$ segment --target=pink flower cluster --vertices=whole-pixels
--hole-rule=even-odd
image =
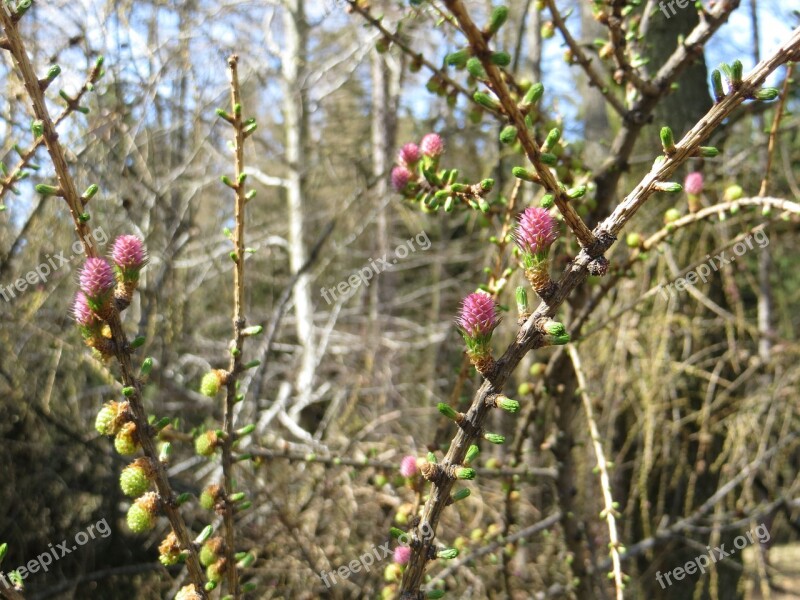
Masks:
[[[400,472],[403,477],[410,478],[414,476],[418,472],[417,461],[416,457],[411,455],[406,455],[402,460],[400,466]]]
[[[435,165],[444,150],[444,143],[441,137],[435,133],[427,133],[422,139],[419,145],[410,142],[405,144],[398,153],[397,164],[391,172],[391,182],[394,189],[398,192],[405,192],[409,183],[416,180],[415,172],[420,161],[424,159]]]
[[[476,339],[489,338],[500,321],[495,301],[489,294],[482,292],[476,292],[467,296],[462,302],[461,309],[457,322],[465,337]]]
[[[76,321],[88,335],[100,325],[103,319],[107,317],[111,306],[111,302],[117,283],[135,285],[140,270],[146,264],[147,258],[146,251],[143,243],[138,237],[130,235],[118,236],[113,245],[111,255],[114,267],[105,259],[96,257],[88,258],[81,269],[78,276],[80,290],[77,294],[72,309],[72,313]]]
[[[698,195],[702,193],[704,186],[704,179],[702,173],[696,171],[688,174],[685,179],[684,188],[687,194],[694,195]]]
[[[529,255],[537,255],[547,251],[559,236],[558,224],[546,209],[539,207],[529,207],[519,216],[518,225],[515,235],[517,244],[522,251]]]

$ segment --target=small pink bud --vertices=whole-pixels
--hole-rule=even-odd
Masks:
[[[117,237],[113,245],[112,252],[112,257],[113,261],[119,269],[126,271],[132,271],[141,269],[145,264],[147,260],[147,255],[142,240],[133,235],[122,235]]]
[[[698,195],[702,193],[704,185],[704,179],[702,173],[698,172],[692,172],[685,177],[684,188],[688,195]]]
[[[415,456],[408,455],[402,458],[400,467],[400,471],[401,475],[407,478],[413,477],[418,471],[417,464],[417,460]]]
[[[410,559],[411,555],[411,548],[407,546],[401,546],[396,547],[394,551],[394,561],[398,564],[403,565],[408,563]]]
[[[462,329],[464,336],[472,339],[483,338],[488,339],[500,321],[495,301],[490,295],[483,292],[476,292],[469,295],[463,300],[460,313],[456,323]]]
[[[87,299],[90,306],[94,303],[101,303],[104,297],[108,295],[114,288],[116,283],[113,271],[108,262],[100,258],[88,258],[79,274],[79,279],[80,287]]]
[[[89,305],[85,294],[80,290],[76,295],[72,309],[72,313],[77,323],[83,327],[90,328],[98,324],[99,322],[96,316],[92,311]]]
[[[518,226],[515,233],[516,243],[525,254],[535,255],[548,250],[555,241],[559,235],[557,222],[546,209],[539,207],[528,207],[519,217]]]
[[[439,135],[435,133],[428,133],[422,139],[419,148],[423,155],[433,158],[438,157],[444,152],[444,143]]]
[[[421,156],[420,148],[415,143],[406,143],[401,149],[398,155],[398,161],[403,165],[409,167],[414,165],[420,160]]]
[[[400,192],[404,191],[412,176],[410,171],[404,166],[397,166],[392,169],[391,176],[392,185],[396,191]]]

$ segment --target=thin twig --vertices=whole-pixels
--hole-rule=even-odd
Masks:
[[[789,95],[789,88],[794,67],[794,63],[788,63],[785,78],[782,89],[780,99],[777,105],[775,114],[770,131],[764,175],[758,196],[766,196],[774,152],[776,145],[781,120],[784,113],[785,105]]]
[[[153,466],[153,480],[159,494],[162,508],[183,549],[188,553],[186,562],[190,578],[201,598],[206,598],[203,572],[193,543],[167,476],[165,468],[159,459],[151,427],[143,404],[141,390],[142,383],[134,374],[129,341],[122,325],[119,311],[113,302],[109,316],[106,321],[110,328],[115,356],[120,366],[122,385],[132,390],[128,399],[141,448]],[[0,10],[0,20],[6,35],[7,45],[20,71],[36,117],[42,124],[44,141],[54,166],[59,185],[59,192],[68,205],[76,233],[83,246],[86,258],[98,257],[97,249],[93,244],[88,225],[82,217],[84,206],[68,168],[64,152],[58,140],[58,135],[45,103],[43,90],[36,75],[17,27],[16,20],[4,10]]]
[[[547,0],[547,6],[551,13],[554,25],[558,29],[571,52],[574,59],[581,67],[589,79],[590,85],[596,87],[606,100],[619,116],[625,116],[627,110],[621,101],[595,69],[590,58],[586,54],[580,45],[571,34],[561,14],[556,5],[554,0]]]
[[[526,123],[524,115],[512,97],[500,69],[491,60],[492,55],[483,32],[475,24],[461,0],[446,0],[446,5],[457,19],[476,57],[480,59],[492,88],[505,112],[517,130],[519,140],[529,160],[535,169],[546,191],[554,196],[555,201],[568,227],[572,230],[582,247],[590,248],[596,245],[597,240],[571,204],[566,192],[556,179],[549,167],[542,162],[540,149]]]
[[[234,249],[234,302],[233,323],[234,337],[227,380],[223,429],[225,433],[222,445],[222,463],[224,498],[224,508],[223,517],[225,541],[224,549],[228,590],[236,600],[240,599],[241,595],[235,557],[234,513],[236,509],[231,497],[234,493],[232,472],[234,463],[232,453],[233,444],[236,440],[233,421],[237,392],[237,381],[241,371],[246,321],[243,308],[244,296],[245,225],[244,217],[246,200],[244,153],[244,143],[246,135],[242,111],[238,73],[238,56],[234,54],[228,60],[230,76],[231,109],[230,122],[234,130],[234,148],[235,170],[234,188],[235,194],[235,208],[234,212],[235,226],[233,235]]]
[[[433,547],[432,538],[422,535],[422,531],[435,532],[443,511],[450,501],[450,493],[455,481],[453,470],[463,464],[469,446],[478,440],[497,396],[502,393],[504,385],[521,360],[530,350],[545,346],[548,342],[541,329],[542,321],[552,317],[572,291],[586,279],[590,264],[605,252],[613,243],[615,236],[654,192],[657,183],[667,180],[683,162],[696,152],[702,142],[728,115],[760,86],[769,74],[800,51],[800,28],[774,54],[760,63],[744,80],[740,89],[727,95],[723,101],[715,105],[677,145],[675,154],[655,164],[653,168],[606,220],[594,230],[599,243],[593,248],[583,248],[566,268],[558,283],[556,293],[547,302],[543,301],[520,328],[514,341],[497,362],[495,369],[476,392],[470,407],[461,421],[446,455],[436,467],[429,498],[424,507],[418,525],[410,531],[412,552],[401,582],[400,597],[406,600],[416,600]],[[461,4],[448,0],[450,4]]]
[[[612,561],[617,600],[623,600],[624,583],[621,568],[619,549],[620,545],[616,522],[617,509],[613,500],[605,455],[603,449],[597,424],[594,417],[592,403],[586,391],[588,385],[583,371],[579,354],[574,344],[568,344],[567,348],[573,365],[579,387],[578,392],[581,397],[597,464],[604,505],[603,513],[607,522],[609,533],[609,548]]]

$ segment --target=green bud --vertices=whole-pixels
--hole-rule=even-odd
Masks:
[[[164,442],[161,446],[161,448],[158,453],[158,461],[162,463],[169,463],[169,457],[172,456],[172,442]]]
[[[36,192],[44,196],[61,196],[62,194],[60,187],[44,184],[37,184],[35,187]]]
[[[667,224],[672,223],[678,220],[681,216],[680,210],[673,208],[666,210],[664,217],[664,222]]]
[[[471,54],[471,50],[468,48],[463,48],[465,49],[458,50],[449,54],[445,57],[445,63],[450,66],[454,66],[458,68],[464,68]]]
[[[447,548],[437,552],[437,558],[449,560],[454,559],[458,556],[459,552],[456,548]]]
[[[261,361],[259,360],[252,360],[244,365],[243,368],[245,370],[258,367],[261,363]]]
[[[537,82],[532,85],[523,98],[522,105],[525,107],[536,103],[540,100],[543,95],[544,91],[544,87],[542,83]]]
[[[499,396],[496,400],[496,406],[512,414],[517,413],[520,409],[520,404],[518,401],[508,398],[505,396]]]
[[[445,592],[446,591],[437,589],[438,590],[429,590],[427,593],[427,598],[430,599],[437,599],[437,600],[442,598],[445,596]]]
[[[771,87],[766,87],[759,90],[755,93],[755,98],[760,101],[770,101],[776,99],[780,93],[778,89]]]
[[[583,197],[586,193],[587,189],[588,189],[586,185],[582,185],[571,189],[567,191],[567,196],[571,199],[577,199]]]
[[[731,81],[734,86],[738,86],[742,83],[743,67],[741,61],[737,59],[732,63],[730,73]]]
[[[491,433],[484,433],[483,438],[491,443],[496,444],[503,444],[505,441],[505,436],[499,434]]]
[[[243,593],[247,593],[254,592],[257,588],[257,584],[253,582],[250,582],[246,583],[241,586],[241,590]]]
[[[455,470],[455,475],[457,479],[462,480],[473,480],[476,475],[475,469],[466,467],[460,467]]]
[[[742,187],[738,185],[732,185],[725,188],[723,199],[727,202],[738,200],[744,196],[744,191]]]
[[[561,136],[561,131],[557,128],[553,128],[549,133],[544,142],[542,146],[542,151],[547,152],[555,146],[559,141]]]
[[[471,491],[467,488],[462,488],[457,491],[451,496],[453,503],[464,499],[470,496]]]
[[[475,102],[484,107],[493,111],[500,111],[500,106],[498,102],[492,96],[485,92],[478,91],[474,93],[473,98]]]
[[[4,559],[7,553],[8,548],[8,544],[6,543],[2,543],[4,544],[0,544],[0,563]]]
[[[467,61],[466,66],[467,70],[472,77],[479,80],[484,80],[488,79],[487,74],[480,60],[476,57],[472,57]]]
[[[464,460],[466,464],[467,463],[472,463],[479,453],[479,447],[473,444],[469,447]]]
[[[259,326],[254,326],[248,327],[242,330],[242,335],[247,336],[253,336],[261,334],[263,331],[263,326],[257,325]]]
[[[492,63],[498,66],[504,67],[508,66],[511,62],[511,56],[506,52],[495,52],[489,57]]]
[[[390,536],[395,539],[397,539],[401,537],[406,535],[406,532],[398,528],[394,527],[390,527]]]
[[[683,186],[676,182],[663,182],[659,187],[661,191],[672,193],[677,193],[683,191]]]
[[[515,291],[515,295],[517,306],[518,311],[520,315],[524,315],[528,313],[528,299],[527,292],[526,288],[522,286],[518,286]]]
[[[552,166],[556,165],[558,158],[555,154],[545,152],[540,155],[541,160],[545,165]]]
[[[438,403],[437,408],[441,414],[449,419],[456,421],[459,421],[461,417],[452,407],[445,403]]]
[[[509,125],[504,127],[500,134],[499,138],[502,143],[507,145],[515,142],[517,138],[518,130],[514,125]]]
[[[524,167],[519,166],[513,168],[512,171],[513,176],[524,181],[533,182],[538,182],[539,180],[538,175],[524,168]]]
[[[85,202],[92,198],[99,191],[99,187],[95,184],[91,184],[85,191],[82,196],[83,201]]]
[[[449,212],[448,213],[453,211],[455,207],[455,199],[451,196],[445,200],[444,208],[445,212]]]
[[[642,236],[638,233],[629,233],[626,237],[626,245],[631,248],[639,248],[642,242]]]
[[[122,395],[126,397],[131,397],[135,394],[136,390],[133,386],[126,386],[122,388]]]
[[[479,208],[484,214],[489,212],[490,208],[490,205],[487,200],[481,197],[479,197],[477,201],[478,203]]]
[[[42,136],[44,132],[44,126],[43,121],[39,120],[34,120],[31,125],[31,130],[35,138],[38,138]]]
[[[251,553],[245,553],[245,556],[238,562],[237,567],[241,569],[247,568],[251,566],[255,560],[255,556]]]
[[[49,68],[47,73],[46,78],[51,83],[61,72],[61,67],[58,65],[54,65]]]
[[[83,223],[84,223],[88,222],[91,218],[91,214],[85,212],[80,214],[79,213],[78,220]]]
[[[508,18],[509,11],[507,7],[502,5],[494,8],[491,14],[487,30],[491,36],[498,32],[501,27],[505,24]]]
[[[660,135],[662,145],[665,153],[667,154],[671,154],[676,151],[673,133],[670,127],[665,126],[661,128]]]
[[[716,69],[712,71],[711,80],[712,78],[712,86],[715,99],[716,102],[721,102],[725,98],[725,94],[722,83],[722,79],[721,74],[719,70]]]
[[[548,321],[544,328],[548,335],[563,335],[567,333],[567,329],[564,324],[557,321]]]
[[[146,340],[147,339],[143,336],[138,336],[131,341],[130,346],[133,349],[139,348],[139,347],[143,346]]]
[[[144,359],[140,368],[140,376],[145,377],[149,375],[152,369],[153,363],[153,357],[148,357]]]
[[[492,190],[494,186],[495,182],[495,180],[491,178],[486,178],[482,180],[481,180],[480,184],[482,191],[487,192]]]
[[[241,438],[242,437],[251,434],[256,428],[255,424],[250,424],[242,428],[241,428],[235,432],[237,437]]]
[[[227,175],[222,175],[220,178],[221,182],[227,186],[235,189],[235,185]]]
[[[700,146],[699,150],[702,157],[711,158],[715,157],[719,155],[719,150],[715,147],[708,147]]]
[[[436,457],[434,453],[429,451],[426,456],[427,463],[428,462],[432,464],[437,464],[437,460]]]
[[[564,345],[570,342],[571,338],[569,334],[566,334],[562,336],[552,336],[550,342],[551,340],[552,345]]]
[[[547,209],[551,208],[554,204],[554,194],[545,194],[540,202],[540,207]]]

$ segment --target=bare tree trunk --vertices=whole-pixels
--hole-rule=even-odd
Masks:
[[[304,156],[308,147],[308,101],[307,92],[304,88],[307,57],[307,26],[303,0],[285,0],[284,23],[285,48],[282,58],[282,70],[284,90],[283,109],[286,140],[286,158],[289,168],[286,179],[287,209],[289,224],[290,267],[293,273],[299,271],[307,260],[308,252],[305,241],[304,200],[307,180],[305,171]],[[309,274],[304,274],[296,282],[293,292],[295,311],[295,327],[301,354],[300,365],[296,373],[295,388],[302,404],[302,399],[310,394],[315,367],[315,359],[313,336],[313,309],[310,290],[311,280]]]
[[[371,133],[373,174],[377,179],[374,191],[377,198],[385,198],[389,191],[387,181],[387,177],[392,165],[392,151],[395,145],[396,129],[396,112],[399,99],[399,82],[388,62],[386,55],[373,51],[371,58],[372,82],[372,114]],[[376,276],[371,283],[369,290],[369,316],[365,363],[366,371],[386,383],[390,377],[386,371],[388,364],[380,350],[380,301],[388,295],[381,291],[386,289],[386,281]],[[373,256],[382,257],[388,253],[388,227],[387,210],[381,210],[377,217]],[[386,397],[382,392],[378,406],[382,405]],[[384,389],[380,382],[376,382],[378,389]]]

